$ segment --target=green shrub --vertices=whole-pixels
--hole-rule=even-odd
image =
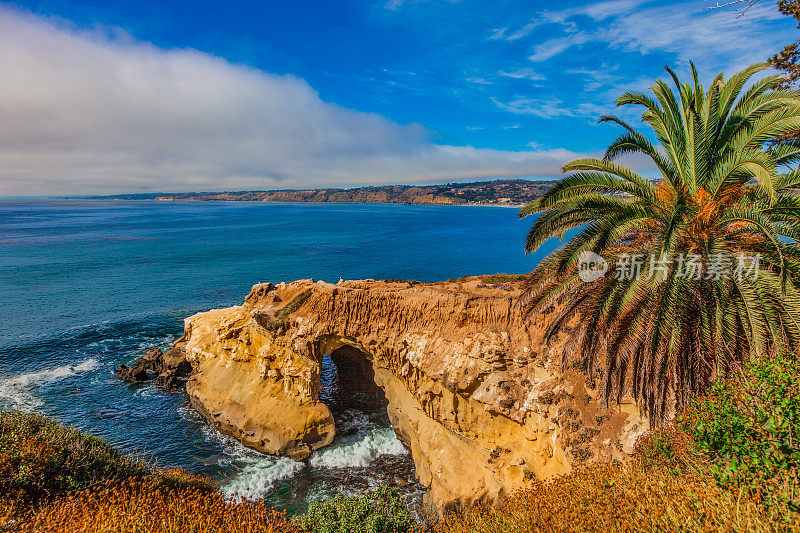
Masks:
[[[45,417],[17,412],[2,412],[0,416],[0,490],[5,493],[18,493],[31,499],[56,492],[80,489],[102,480],[145,474],[147,470],[136,462],[123,457],[101,439],[64,427]]]
[[[256,318],[258,323],[267,330],[273,333],[280,333],[289,329],[290,329],[291,325],[288,320],[279,321],[275,321],[271,319],[265,315],[257,315]]]
[[[123,456],[103,440],[91,435],[85,435],[75,429],[63,426],[51,419],[42,416],[13,411],[0,412],[0,494],[32,500],[80,490],[111,480],[150,479],[158,485],[192,487],[199,490],[213,491],[216,487],[206,480],[178,470],[157,470],[146,464]]]
[[[297,524],[306,531],[314,533],[362,533],[407,532],[413,529],[412,520],[402,504],[396,490],[384,487],[373,493],[359,497],[346,497],[338,495],[328,500],[313,503],[305,514],[296,519]]]
[[[648,470],[660,470],[666,473],[679,476],[686,474],[707,474],[707,457],[697,449],[696,445],[685,431],[673,424],[653,429],[638,438],[635,447],[633,457],[636,464]]]
[[[503,284],[523,281],[529,276],[526,274],[509,274],[501,273],[498,274],[483,276],[481,278],[482,283],[491,285],[496,284]]]
[[[679,419],[679,423],[692,437],[698,446],[711,460],[711,471],[718,484],[731,487],[743,485],[754,489],[769,501],[774,498],[787,499],[795,509],[799,501],[797,492],[800,461],[800,358],[790,353],[752,356],[745,364],[742,375],[716,381],[705,395],[700,399]]]
[[[293,298],[292,300],[274,314],[276,321],[281,322],[287,319],[290,314],[296,312],[312,294],[312,289],[307,289]]]

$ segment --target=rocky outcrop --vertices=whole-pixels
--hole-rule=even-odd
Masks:
[[[191,365],[186,359],[182,341],[178,341],[171,349],[164,353],[158,348],[148,349],[144,357],[138,358],[130,368],[123,364],[116,368],[116,372],[122,380],[132,383],[148,381],[152,376],[156,376],[155,384],[167,389],[175,389],[180,387],[182,383],[181,378],[186,378],[191,372]]]
[[[519,290],[513,283],[495,287],[484,285],[479,277],[456,282],[427,284],[409,282],[341,281],[336,285],[308,280],[278,285],[256,284],[241,306],[209,311],[185,319],[185,335],[174,345],[193,366],[187,389],[192,401],[218,428],[256,449],[301,459],[332,441],[336,430],[329,410],[320,400],[320,367],[323,355],[346,349],[350,355],[358,354],[372,365],[375,381],[384,391],[393,428],[412,454],[418,478],[428,490],[428,501],[440,511],[477,502],[495,502],[527,483],[570,471],[578,464],[599,459],[624,458],[647,425],[631,402],[610,409],[598,402],[584,375],[563,364],[561,345],[545,346],[542,341],[544,315],[525,321],[514,303]]]

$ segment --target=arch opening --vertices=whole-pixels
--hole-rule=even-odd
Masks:
[[[383,390],[375,383],[373,366],[371,362],[365,353],[349,345],[344,345],[323,356],[322,369],[322,390],[319,399],[333,411],[358,410],[371,418],[384,420],[388,425],[388,416],[386,412],[388,401]]]
[[[413,516],[420,517],[424,489],[416,480],[413,460],[410,453],[397,437],[391,425],[387,410],[389,403],[382,388],[377,385],[371,359],[366,353],[349,345],[340,345],[322,356],[320,401],[328,406],[333,416],[336,429],[335,439],[329,446],[313,453],[309,461],[311,466],[320,473],[319,479],[340,487],[337,491],[352,494],[362,494],[386,486],[393,487],[399,492],[404,503]]]

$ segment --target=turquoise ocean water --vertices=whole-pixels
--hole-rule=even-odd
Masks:
[[[309,501],[336,493],[359,494],[385,483],[398,484],[411,500],[417,493],[410,460],[381,413],[364,411],[333,401],[339,436],[334,445],[303,463],[260,455],[217,433],[189,408],[185,392],[164,392],[149,384],[131,386],[120,382],[113,374],[114,367],[140,356],[151,346],[165,348],[182,333],[183,318],[201,310],[239,304],[254,283],[311,278],[335,282],[339,279],[390,278],[432,281],[483,273],[520,273],[530,271],[550,247],[526,257],[522,243],[530,222],[518,220],[516,209],[488,207],[411,206],[400,205],[219,203],[93,200],[0,200],[0,406],[42,413],[106,439],[125,452],[213,477],[229,492],[266,500],[289,511],[301,511]],[[326,357],[324,379],[329,394],[335,395],[336,375]]]

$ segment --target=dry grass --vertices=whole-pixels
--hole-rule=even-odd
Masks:
[[[25,532],[61,532],[132,533],[136,532],[161,533],[226,533],[231,532],[254,533],[292,533],[298,531],[284,515],[268,508],[263,502],[255,503],[250,502],[234,503],[215,492],[209,492],[193,486],[167,486],[155,479],[106,483],[52,500],[35,510],[24,513],[10,511],[6,500],[6,530]]]
[[[724,491],[706,477],[692,474],[676,476],[650,471],[639,466],[622,466],[605,464],[567,475],[545,483],[537,483],[530,489],[513,496],[499,509],[476,508],[450,518],[437,529],[441,533],[493,532],[500,533],[531,532],[660,532],[664,531],[709,532],[716,531],[745,532],[764,532],[797,530],[796,516],[781,509],[767,509],[743,490],[738,494]]]
[[[602,464],[546,482],[536,482],[527,490],[512,496],[500,509],[478,508],[450,517],[436,529],[440,533],[497,533],[578,531],[582,532],[697,531],[787,531],[797,529],[796,515],[780,507],[767,508],[745,491],[737,493],[721,489],[704,475],[690,472],[671,473],[664,465],[650,465],[640,461],[630,465]],[[233,503],[216,493],[196,488],[171,487],[153,480],[125,482],[112,482],[73,493],[54,500],[27,514],[2,512],[8,509],[8,501],[0,502],[0,515],[12,519],[6,531],[129,533],[133,532],[176,533],[192,532],[293,533],[299,530],[290,520],[261,503]]]
[[[596,464],[546,482],[537,481],[529,488],[512,496],[498,509],[479,507],[448,517],[437,529],[438,533],[596,532],[611,533],[680,531],[685,532],[771,532],[800,530],[800,516],[785,504],[765,505],[755,492],[742,485],[733,491],[721,488],[708,473],[708,460],[698,452],[687,435],[673,427],[646,436],[639,441],[634,460],[627,464],[611,463]]]
[[[211,481],[177,469],[160,470],[122,456],[102,440],[60,425],[44,417],[16,412],[0,412],[0,531],[69,533],[74,532],[146,532],[151,533],[216,532],[273,533],[298,531],[283,514],[276,513],[262,503],[237,503],[223,497]]]

